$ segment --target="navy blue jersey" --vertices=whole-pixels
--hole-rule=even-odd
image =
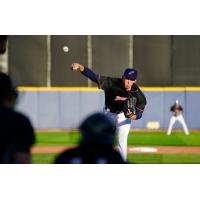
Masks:
[[[99,76],[98,82],[99,88],[103,89],[105,93],[105,105],[112,111],[116,111],[118,112],[123,111],[124,102],[128,99],[133,99],[136,109],[136,113],[139,112],[143,112],[144,109],[146,104],[146,99],[144,95],[137,85],[135,83],[133,86],[131,90],[132,91],[126,91],[123,85],[122,80],[121,78],[114,78],[102,76]]]
[[[129,99],[135,104],[137,119],[141,118],[146,104],[146,99],[143,93],[137,85],[138,84],[134,84],[131,90],[132,91],[126,91],[125,87],[124,89],[122,78],[115,78],[98,75],[93,72],[93,71],[86,67],[84,67],[84,71],[81,73],[84,75],[92,80],[92,81],[97,83],[99,88],[105,91],[105,104],[108,109],[112,112],[114,113],[118,113],[123,112],[124,104],[125,101]]]
[[[183,111],[183,109],[181,105],[174,104],[170,109],[170,111],[175,112],[175,110]]]

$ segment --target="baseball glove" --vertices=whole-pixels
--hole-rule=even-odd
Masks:
[[[125,101],[123,109],[124,114],[126,118],[130,118],[132,116],[136,114],[136,107],[135,109],[136,103],[136,98],[134,97],[133,97],[129,98],[129,99]]]

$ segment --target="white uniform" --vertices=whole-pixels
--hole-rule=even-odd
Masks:
[[[179,105],[177,100],[176,103],[173,107],[172,105],[171,111],[175,114],[171,117],[169,124],[168,131],[167,130],[167,135],[170,135],[174,124],[175,124],[176,121],[179,121],[183,127],[184,131],[186,135],[189,135],[189,132],[186,124],[182,114],[182,106],[181,108],[180,103]]]
[[[110,112],[108,109],[107,111],[104,107],[104,112],[115,124],[117,128],[117,134],[118,140],[117,148],[120,153],[125,161],[127,160],[127,144],[128,136],[131,126],[131,120],[130,118],[126,118],[123,112],[118,114]]]

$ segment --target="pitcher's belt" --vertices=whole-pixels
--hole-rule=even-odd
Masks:
[[[119,111],[112,109],[111,109],[106,106],[105,105],[105,109],[106,111],[118,114],[123,113],[123,111]]]

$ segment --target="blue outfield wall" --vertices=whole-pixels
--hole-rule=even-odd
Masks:
[[[40,129],[57,129],[68,128],[70,129],[77,128],[83,119],[90,114],[94,112],[103,110],[104,102],[104,92],[95,88],[91,89],[71,88],[19,88],[19,100],[16,109],[27,115],[30,119],[34,127]],[[200,88],[191,88],[187,87],[175,88],[171,88],[161,87],[159,88],[141,87],[147,99],[147,104],[142,119],[132,122],[132,128],[147,128],[149,123],[159,123],[159,128],[163,129],[168,127],[170,116],[171,118],[170,106],[174,104],[175,100],[179,100],[184,110],[184,116],[189,129],[200,129],[200,119],[199,115],[200,111]],[[180,124],[176,123],[174,127],[177,128],[181,128]]]

